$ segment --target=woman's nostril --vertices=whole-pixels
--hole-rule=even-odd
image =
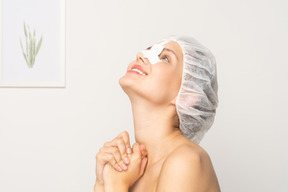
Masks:
[[[141,52],[138,52],[136,56],[137,59],[140,59],[141,57]]]
[[[139,54],[138,52],[136,56],[137,60],[141,60],[144,64],[145,62],[146,64],[144,56],[142,52],[139,52]]]

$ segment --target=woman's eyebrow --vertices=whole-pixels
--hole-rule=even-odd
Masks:
[[[178,61],[179,61],[177,56],[175,52],[173,50],[166,48],[165,49],[164,47],[163,52],[164,50],[170,52],[174,54],[177,60]]]

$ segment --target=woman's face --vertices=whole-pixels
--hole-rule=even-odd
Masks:
[[[182,74],[183,68],[183,57],[182,50],[178,43],[174,41],[171,41],[163,45],[165,46],[159,56],[160,62],[153,64],[151,64],[149,60],[143,56],[142,52],[137,53],[136,60],[132,61],[128,66],[126,74],[119,79],[119,83],[130,99],[139,96],[153,103],[158,104],[166,104],[175,101],[181,85]],[[139,65],[146,75],[138,74],[140,73],[131,70],[135,65]],[[150,47],[146,49],[150,49]]]

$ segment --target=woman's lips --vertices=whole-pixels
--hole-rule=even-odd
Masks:
[[[131,69],[132,71],[133,68],[137,69],[141,71],[147,75],[148,75],[146,71],[139,65],[135,64],[137,65],[134,65]]]
[[[137,75],[146,76],[144,75],[143,75],[136,71],[131,70],[127,70],[127,72],[134,73],[139,74]]]

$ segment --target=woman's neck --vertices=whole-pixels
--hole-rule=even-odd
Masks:
[[[135,140],[140,144],[144,144],[146,149],[148,153],[148,162],[147,167],[151,167],[150,166],[166,157],[175,147],[177,147],[176,139],[180,137],[184,137],[181,132],[177,125],[175,127],[175,122],[178,118],[175,110],[175,106],[171,105],[164,107],[157,106],[159,107],[152,106],[146,103],[141,105],[140,103],[134,104],[132,102],[132,108],[134,124]]]

